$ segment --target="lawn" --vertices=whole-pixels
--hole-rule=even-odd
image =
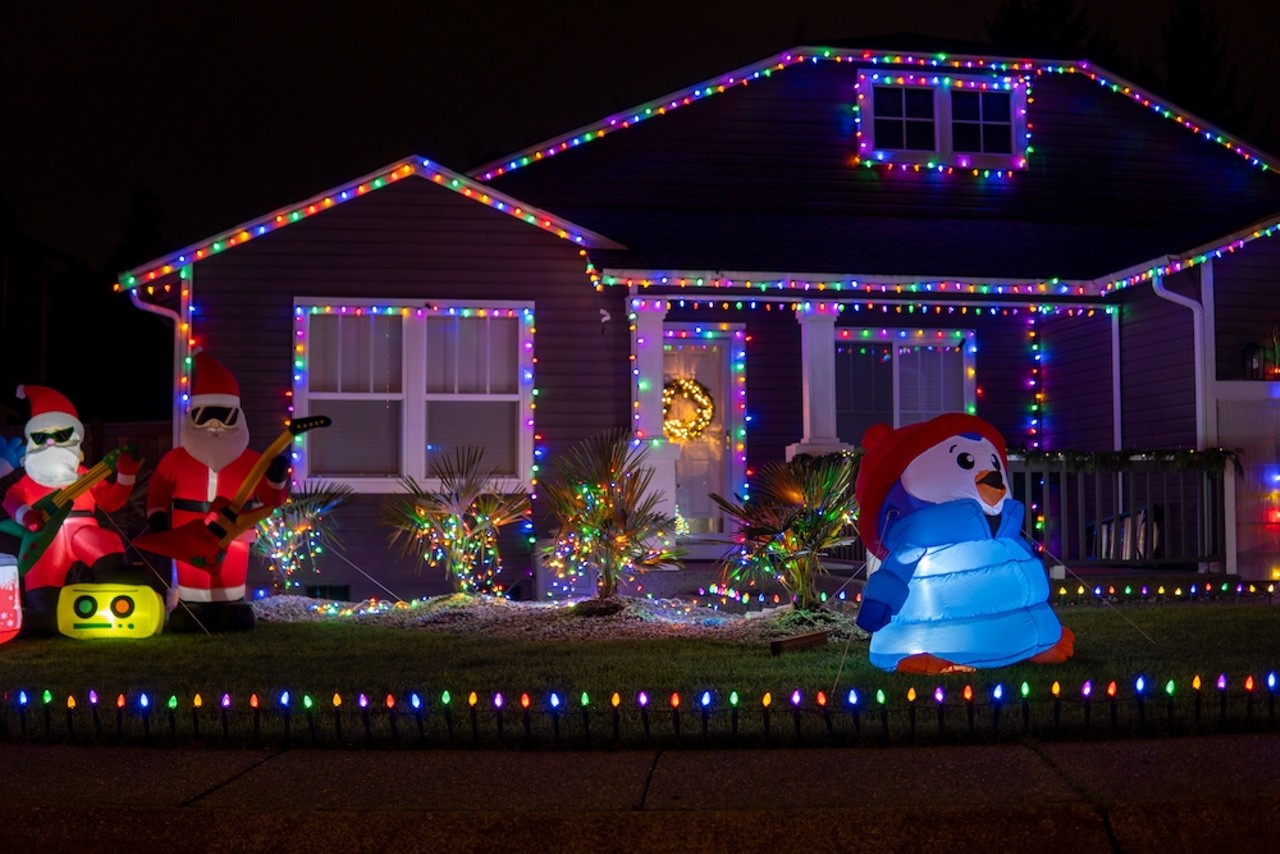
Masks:
[[[961,736],[968,725],[964,686],[973,688],[973,736],[983,733],[1079,736],[1112,732],[1166,734],[1269,723],[1274,707],[1267,678],[1280,664],[1280,608],[1260,599],[1169,603],[1059,605],[1059,617],[1077,633],[1076,657],[1062,666],[1019,666],[945,678],[887,674],[869,666],[865,641],[839,642],[774,657],[767,645],[684,639],[548,643],[367,626],[348,621],[317,623],[262,623],[251,633],[210,636],[162,635],[142,641],[16,640],[0,648],[0,689],[5,695],[5,728],[13,735],[19,724],[48,738],[111,737],[112,721],[95,730],[89,720],[88,691],[95,691],[105,715],[119,695],[126,696],[122,737],[137,737],[142,694],[158,716],[174,701],[180,713],[168,719],[172,739],[189,740],[193,699],[199,694],[211,721],[224,694],[230,701],[230,739],[282,737],[283,693],[289,693],[288,713],[300,721],[305,698],[323,718],[310,735],[317,743],[351,738],[353,729],[372,741],[401,735],[393,719],[422,713],[424,740],[458,741],[510,739],[516,726],[528,725],[526,737],[582,738],[588,734],[580,720],[586,694],[587,728],[599,740],[615,726],[638,739],[645,724],[653,737],[694,737],[705,721],[710,735],[758,738],[764,733],[765,695],[770,695],[774,738],[782,715],[786,735],[891,740]],[[342,738],[335,738],[333,718],[335,694],[348,721]],[[992,694],[999,685],[1004,719],[996,721]],[[260,705],[249,736],[249,700],[256,694]],[[1093,689],[1087,712],[1081,689],[1088,681]],[[529,694],[529,719],[521,709],[520,695]],[[1203,681],[1199,698],[1191,686],[1196,675]],[[1255,678],[1252,696],[1244,690],[1247,676]],[[1116,683],[1114,702],[1105,695],[1111,681]],[[1057,681],[1062,695],[1056,703],[1051,687]],[[304,738],[297,723],[289,739]]]

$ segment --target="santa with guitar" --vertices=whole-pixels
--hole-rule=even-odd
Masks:
[[[70,583],[112,581],[129,574],[122,537],[99,526],[96,511],[115,512],[125,505],[133,490],[140,462],[127,452],[115,454],[105,468],[114,468],[115,478],[107,479],[111,471],[103,470],[103,479],[75,497],[63,519],[50,519],[47,500],[91,471],[82,465],[84,428],[68,398],[51,388],[34,384],[18,387],[17,397],[30,400],[32,416],[25,426],[26,448],[23,476],[9,487],[3,499],[4,510],[23,529],[36,535],[50,533],[43,552],[23,575],[23,634],[57,634],[57,600],[63,586]]]

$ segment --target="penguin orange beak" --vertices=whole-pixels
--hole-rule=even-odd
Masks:
[[[1007,490],[1000,471],[996,470],[979,471],[975,479],[975,483],[979,497],[989,506],[994,507],[1005,495]]]

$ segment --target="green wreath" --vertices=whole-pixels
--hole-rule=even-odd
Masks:
[[[711,393],[703,384],[691,378],[678,378],[665,383],[663,390],[663,399],[664,435],[670,440],[676,442],[686,442],[699,438],[715,418],[715,404]],[[696,411],[694,417],[688,420],[669,418],[670,406],[677,396],[683,397],[693,405]]]

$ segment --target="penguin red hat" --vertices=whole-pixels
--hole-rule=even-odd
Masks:
[[[194,354],[194,363],[190,407],[208,406],[241,407],[238,384],[234,377],[223,365],[203,351],[197,350]]]
[[[905,426],[896,430],[885,424],[875,424],[867,430],[862,439],[863,453],[855,485],[855,495],[859,508],[859,533],[868,551],[883,558],[885,551],[880,541],[879,519],[885,496],[915,457],[950,437],[965,434],[980,436],[992,441],[1007,469],[1007,454],[1004,439],[994,427],[982,419],[963,413],[948,413],[927,421]]]
[[[84,428],[74,407],[66,397],[56,390],[44,386],[27,384],[18,386],[16,396],[20,399],[29,399],[31,406],[32,416],[25,426],[25,434],[29,441],[34,432],[47,432],[73,426],[77,440],[84,438]]]

